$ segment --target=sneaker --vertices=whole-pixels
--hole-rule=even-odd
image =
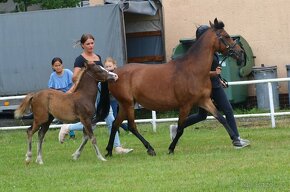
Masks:
[[[249,142],[245,142],[239,139],[240,140],[236,140],[232,142],[233,146],[237,149],[240,149],[248,146],[251,144]]]
[[[67,124],[65,124],[61,126],[59,133],[59,142],[62,143],[63,143],[66,135],[68,135],[69,131],[68,127],[70,126]]]
[[[75,135],[70,135],[69,139],[74,140],[76,139]]]
[[[121,147],[116,147],[115,150],[116,153],[119,154],[125,154],[129,153],[133,151],[133,149],[129,149]]]
[[[250,143],[250,141],[249,140],[238,137],[238,139],[246,143]]]
[[[178,126],[174,124],[173,124],[169,126],[170,136],[171,141],[173,141],[173,140],[176,136],[177,132],[177,128]]]

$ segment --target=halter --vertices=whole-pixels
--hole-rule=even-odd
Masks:
[[[234,51],[234,47],[239,43],[235,40],[234,42],[236,42],[232,45],[230,45],[226,40],[225,42],[224,36],[221,35],[221,33],[216,33],[217,36],[219,40],[219,44],[221,41],[225,46],[227,50],[227,52],[226,56],[232,56],[236,54],[237,54],[235,50]]]
[[[101,81],[99,82],[104,82],[107,80],[103,79],[105,80],[97,80],[90,71],[86,71],[87,74],[96,81],[98,82]],[[108,73],[108,72],[106,69],[105,71]]]

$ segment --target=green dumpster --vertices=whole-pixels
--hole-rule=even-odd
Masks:
[[[254,65],[254,58],[253,53],[249,45],[245,39],[241,36],[237,35],[233,36],[230,36],[234,39],[239,41],[240,46],[244,49],[247,56],[246,57],[246,64],[243,66],[238,66],[236,60],[230,57],[226,59],[221,63],[222,69],[222,77],[226,79],[226,80],[230,82],[235,81],[240,81],[247,80],[248,75],[252,72],[252,68]],[[235,85],[233,86],[229,86],[229,88],[225,89],[226,94],[229,100],[232,104],[235,104],[240,103],[246,101],[246,100],[248,96],[248,85]],[[195,39],[189,38],[185,39],[180,39],[180,43],[173,49],[172,57],[171,57],[173,60],[183,56],[192,45],[195,41]],[[220,53],[219,56],[220,61],[222,61],[223,57]]]

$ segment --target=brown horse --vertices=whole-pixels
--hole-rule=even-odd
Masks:
[[[238,60],[244,60],[244,54],[241,48],[228,34],[224,29],[224,24],[215,19],[213,25],[210,21],[210,29],[205,32],[202,37],[197,40],[184,57],[164,64],[157,65],[135,64],[128,64],[121,68],[119,68],[115,71],[119,77],[118,81],[109,83],[109,89],[112,94],[119,102],[119,112],[113,125],[112,130],[108,144],[106,148],[108,152],[105,156],[112,156],[113,141],[118,128],[124,119],[128,119],[129,129],[144,145],[147,149],[147,153],[152,156],[156,154],[150,143],[143,138],[138,131],[134,119],[134,102],[141,104],[144,108],[157,111],[163,111],[175,109],[179,109],[178,131],[176,136],[169,147],[169,153],[173,153],[177,142],[183,133],[184,124],[193,106],[198,106],[203,108],[212,114],[226,129],[229,135],[234,139],[238,139],[230,128],[225,119],[217,110],[210,97],[211,91],[210,71],[214,53],[219,52],[233,57]]]
[[[72,122],[81,121],[84,126],[84,141],[86,141],[90,138],[96,152],[98,158],[105,161],[98,148],[95,136],[94,137],[91,124],[91,120],[95,112],[95,103],[98,89],[97,85],[99,81],[102,81],[101,97],[97,111],[97,115],[99,119],[105,118],[108,114],[109,110],[109,96],[107,80],[115,80],[119,77],[114,73],[108,71],[99,65],[85,64],[85,67],[82,72],[78,82],[77,87],[73,93],[66,93],[52,89],[47,89],[34,93],[28,94],[24,99],[17,110],[15,112],[15,118],[20,118],[30,107],[34,115],[33,123],[31,127],[27,129],[28,143],[28,149],[26,155],[26,163],[30,163],[32,156],[32,137],[35,132],[38,131],[38,140],[37,157],[36,162],[43,165],[42,154],[42,145],[44,137],[54,117],[64,122]]]

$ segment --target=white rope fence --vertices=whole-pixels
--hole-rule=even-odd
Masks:
[[[253,80],[246,81],[242,81],[228,82],[228,84],[232,86],[237,85],[254,84],[263,83],[267,83],[268,87],[269,101],[270,107],[270,111],[269,113],[249,114],[243,114],[235,115],[234,114],[235,118],[256,117],[270,117],[271,119],[271,124],[272,128],[275,128],[276,126],[275,120],[275,116],[279,116],[290,115],[290,111],[288,112],[275,112],[273,99],[272,86],[271,82],[277,82],[290,81],[290,78],[275,78],[275,79]],[[157,119],[156,112],[152,110],[152,118],[150,119],[138,119],[137,118],[136,123],[151,123],[153,128],[153,131],[156,132],[157,127],[157,123],[166,122],[174,122],[178,121],[178,118],[169,118]],[[12,126],[8,127],[0,127],[0,131],[3,130],[13,130],[22,129],[26,129],[30,126]],[[23,96],[0,97],[0,101],[2,100],[17,99],[21,99],[25,97],[25,95],[21,95]],[[62,125],[51,125],[50,128],[58,128]],[[106,123],[104,122],[99,122],[98,125],[103,125]],[[207,119],[214,119],[213,116],[208,116]]]

